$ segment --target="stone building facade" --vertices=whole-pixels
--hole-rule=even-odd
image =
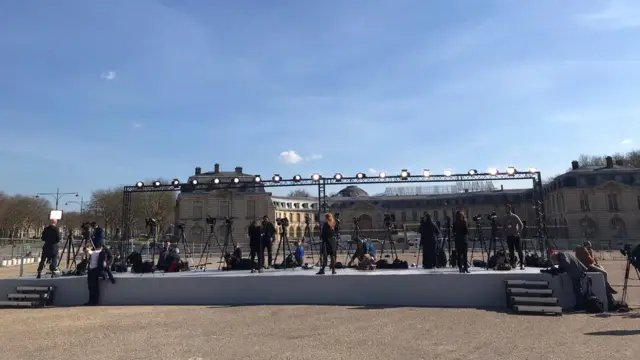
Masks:
[[[621,242],[636,242],[640,240],[640,169],[627,167],[609,161],[606,167],[581,167],[577,162],[573,162],[572,169],[544,186],[545,212],[549,236],[565,241],[567,247],[589,238],[600,246],[616,247]],[[470,220],[474,215],[483,215],[482,227],[487,231],[489,226],[486,215],[494,211],[501,216],[506,203],[512,204],[516,213],[535,231],[536,213],[533,207],[533,189],[500,190],[413,196],[371,196],[358,186],[348,186],[328,199],[330,211],[340,216],[342,233],[347,234],[353,230],[353,219],[358,218],[361,231],[367,237],[383,239],[384,214],[394,215],[398,229],[416,229],[423,212],[429,212],[435,220],[444,223],[446,216],[453,217],[453,213],[458,210],[464,211]],[[274,196],[263,188],[251,186],[243,189],[223,190],[212,192],[181,192],[177,201],[176,221],[185,223],[185,234],[189,242],[204,242],[210,234],[210,228],[206,221],[207,216],[222,218],[228,216],[234,217],[233,241],[244,246],[248,243],[247,228],[251,220],[259,220],[265,213],[273,220],[285,217],[289,219],[288,236],[290,240],[303,238],[306,216],[310,217],[310,228],[317,237],[316,217],[318,210],[317,198]],[[216,179],[227,182],[236,177],[244,181],[253,181],[253,175],[244,173],[242,168],[238,167],[233,171],[222,171],[217,163],[212,172],[203,172],[198,168],[188,181],[210,182]],[[218,221],[214,230],[222,243],[225,233],[224,222]]]

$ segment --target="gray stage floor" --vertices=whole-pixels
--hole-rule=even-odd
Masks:
[[[174,278],[191,277],[235,277],[258,276],[315,276],[319,268],[304,269],[298,268],[293,269],[268,269],[261,273],[257,273],[251,274],[250,271],[221,271],[216,269],[196,270],[174,273],[164,273],[160,272],[143,274],[123,273],[114,273],[115,278],[166,277]],[[388,269],[381,269],[370,271],[363,271],[349,268],[347,269],[337,269],[337,275],[331,275],[328,268],[326,276],[344,276],[346,275],[355,276],[420,275],[440,275],[445,274],[449,275],[459,274],[458,268],[447,268],[427,270],[420,268],[413,268],[400,270]],[[477,268],[471,267],[469,275],[481,275],[530,274],[540,274],[540,268],[525,268],[524,270],[516,269],[509,271],[486,270],[482,268]],[[25,276],[18,279],[35,279],[34,275],[30,276]],[[76,278],[74,276],[61,276],[56,279]],[[49,276],[42,276],[46,280],[51,280]]]

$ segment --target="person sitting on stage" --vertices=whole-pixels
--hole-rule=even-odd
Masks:
[[[335,237],[335,231],[336,221],[331,213],[327,213],[325,216],[325,220],[322,226],[320,237],[322,242],[321,245],[321,260],[322,266],[320,270],[317,274],[320,275],[324,275],[327,264],[328,256],[331,260],[331,264],[330,267],[332,271],[332,274],[336,274],[335,266],[336,262],[336,253],[337,245]]]
[[[296,244],[295,254],[295,258],[296,266],[301,267],[299,266],[303,266],[304,262],[304,257],[305,251],[301,241],[297,241]]]
[[[549,273],[553,275],[564,273],[568,275],[571,280],[575,301],[574,311],[579,311],[584,310],[584,299],[582,283],[582,279],[586,275],[587,269],[585,265],[581,263],[577,257],[573,253],[567,252],[556,252],[552,254],[551,259],[552,263],[557,266],[546,270],[544,269],[540,271],[543,273]]]
[[[359,263],[358,266],[360,268],[362,263],[366,260],[368,262],[375,262],[376,258],[376,252],[375,248],[371,242],[367,239],[363,239],[362,241],[358,241],[358,245],[356,251],[349,262],[347,268],[353,266],[353,262],[357,259]]]
[[[167,258],[168,250],[167,246],[169,246],[169,243],[164,247],[160,250],[157,263],[156,265],[156,269],[162,271],[166,271],[168,268]]]
[[[176,245],[172,245],[168,242],[168,248],[165,259],[166,268],[166,272],[175,272],[179,271],[179,264],[181,259],[179,250]]]
[[[594,257],[590,241],[585,241],[582,246],[577,246],[575,249],[575,254],[579,261],[587,268],[589,272],[597,272],[602,273],[604,277],[607,290],[612,294],[617,294],[616,290],[612,288],[608,281],[608,274],[602,266],[598,265]]]
[[[429,213],[425,212],[423,220],[420,225],[418,232],[420,233],[420,244],[422,248],[423,261],[422,265],[424,269],[432,269],[436,267],[437,250],[437,237],[440,232],[438,228],[432,219]]]
[[[258,258],[258,264],[255,263],[256,257],[260,254],[261,238],[261,228],[256,221],[252,221],[248,229],[249,242],[250,250],[250,260],[253,265],[251,272],[253,273],[257,270],[262,273],[262,269],[259,265],[260,261]]]

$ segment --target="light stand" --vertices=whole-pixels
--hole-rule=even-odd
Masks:
[[[305,240],[307,241],[309,245],[309,249],[312,267],[315,265],[314,250],[313,246],[314,240],[310,225],[311,220],[309,215],[305,215],[305,227],[303,231],[303,236],[301,240],[301,241],[304,247]]]
[[[222,270],[222,264],[225,263],[225,256],[227,253],[229,244],[233,244],[233,239],[232,235],[233,231],[233,218],[226,217],[222,220],[225,222],[225,235],[223,244],[221,246],[216,236],[215,238],[221,251],[221,256],[219,262],[218,270]]]

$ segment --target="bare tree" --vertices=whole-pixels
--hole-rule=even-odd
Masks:
[[[289,192],[288,196],[295,197],[312,197],[310,193],[307,190],[303,189],[297,189]]]
[[[48,220],[48,214],[51,209],[48,201],[31,197],[19,195],[13,196],[2,196],[0,203],[0,228],[4,236],[12,237],[31,236],[37,235],[41,229],[45,226]]]

